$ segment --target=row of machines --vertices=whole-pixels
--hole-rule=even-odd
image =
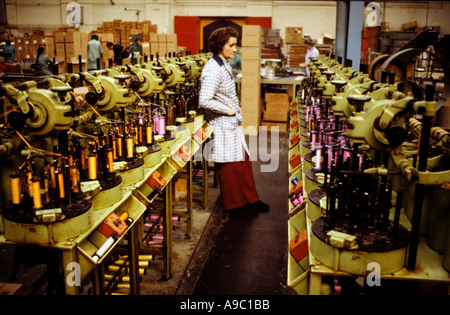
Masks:
[[[0,91],[3,101],[2,127],[0,131],[0,203],[0,242],[33,247],[57,249],[62,252],[61,268],[66,276],[75,270],[80,273],[73,277],[83,279],[99,265],[111,250],[131,229],[136,228],[133,241],[137,248],[145,243],[142,239],[143,220],[151,203],[158,195],[171,196],[161,193],[178,171],[190,163],[212,131],[205,121],[198,108],[199,81],[202,70],[211,56],[207,53],[153,61],[142,64],[119,66],[98,71],[57,75],[40,80],[1,84]],[[65,294],[78,294],[78,286],[65,281]],[[170,239],[165,239],[164,246],[169,260]],[[168,260],[166,276],[170,278],[170,262]],[[68,268],[72,262],[75,269]]]
[[[320,56],[310,64],[311,78],[304,81],[290,112],[291,121],[289,164],[290,178],[290,211],[289,236],[290,240],[289,285],[299,294],[333,294],[342,288],[336,282],[336,276],[377,278],[450,282],[450,235],[449,230],[450,184],[450,132],[434,124],[437,113],[437,105],[434,86],[430,84],[423,88],[424,94],[422,99],[404,94],[392,81],[388,83],[391,73],[384,72],[381,82],[370,79],[367,74],[343,66],[327,56]],[[377,285],[373,280],[369,285]]]

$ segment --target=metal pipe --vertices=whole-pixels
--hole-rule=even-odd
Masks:
[[[407,268],[410,270],[415,270],[416,262],[418,247],[420,230],[420,224],[422,213],[423,202],[425,193],[425,185],[421,184],[416,184],[416,188],[414,202],[414,206],[412,220],[412,225],[410,239],[410,244]],[[428,154],[432,122],[432,117],[424,116],[423,119],[419,142],[419,158],[418,171],[421,172],[426,171],[427,167]],[[427,98],[429,98],[435,94],[430,92],[431,89],[429,84],[427,87]]]

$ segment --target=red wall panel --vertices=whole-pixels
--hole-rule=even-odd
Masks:
[[[246,20],[248,25],[259,25],[264,29],[271,29],[272,27],[272,18],[270,17],[247,17]]]
[[[191,16],[175,16],[174,25],[174,31],[177,35],[178,42],[178,46],[183,46],[187,47],[187,50],[194,54],[199,54],[199,17]]]

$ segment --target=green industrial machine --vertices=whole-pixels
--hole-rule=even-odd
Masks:
[[[183,167],[192,171],[194,154],[200,150],[212,131],[198,108],[199,81],[201,72],[210,55],[201,54],[136,65],[130,65],[89,72],[58,75],[39,81],[14,82],[1,84],[0,90],[3,97],[4,119],[0,142],[1,180],[0,243],[14,244],[19,247],[59,251],[62,255],[58,264],[64,271],[64,294],[79,294],[80,286],[68,280],[73,270],[69,266],[78,265],[76,279],[84,279],[94,273],[96,294],[111,293],[112,285],[105,285],[99,268],[111,252],[124,243],[128,244],[126,265],[130,272],[130,293],[139,294],[139,257],[153,250],[144,240],[143,224],[149,215],[149,207],[157,197],[164,196],[165,204],[160,215],[164,226],[164,245],[154,250],[165,258],[164,278],[171,278],[172,179]],[[190,196],[187,207],[188,229],[192,235],[192,196]],[[189,189],[192,195],[192,176],[190,176]]]
[[[433,65],[438,75],[401,82],[392,82],[395,76],[386,71],[381,80],[375,81],[366,74],[341,65],[328,56],[320,56],[310,63],[311,78],[304,81],[291,110],[291,135],[301,133],[300,139],[289,151],[290,162],[300,152],[301,164],[290,168],[290,212],[289,229],[290,251],[288,269],[288,284],[299,294],[335,294],[348,279],[362,277],[365,282],[361,291],[369,286],[366,280],[373,275],[378,279],[450,282],[449,271],[450,242],[447,236],[450,222],[440,207],[448,208],[448,184],[450,180],[448,130],[435,123],[450,88],[447,82],[449,73],[448,64],[435,57]],[[432,199],[441,196],[439,201]],[[386,61],[394,60],[395,56]]]

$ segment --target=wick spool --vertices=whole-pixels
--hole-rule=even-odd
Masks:
[[[65,197],[64,177],[64,175],[62,171],[57,171],[55,172],[58,184],[59,193],[59,197],[60,199],[64,199]]]
[[[31,180],[32,184],[33,196],[33,203],[34,209],[41,209],[42,207],[42,203],[40,191],[40,179],[35,177]]]
[[[21,203],[21,199],[20,180],[20,175],[15,173],[14,173],[10,175],[11,186],[12,200],[12,204],[17,205],[18,205]]]
[[[132,136],[130,135],[129,134],[126,138],[127,157],[128,158],[133,158],[134,156],[134,140]]]
[[[91,153],[88,157],[89,178],[91,180],[96,180],[97,178],[97,159],[96,155],[92,154]]]
[[[106,149],[107,159],[107,163],[108,171],[111,173],[115,172],[114,171],[114,164],[113,166],[114,160],[114,150],[112,148],[108,148]]]

